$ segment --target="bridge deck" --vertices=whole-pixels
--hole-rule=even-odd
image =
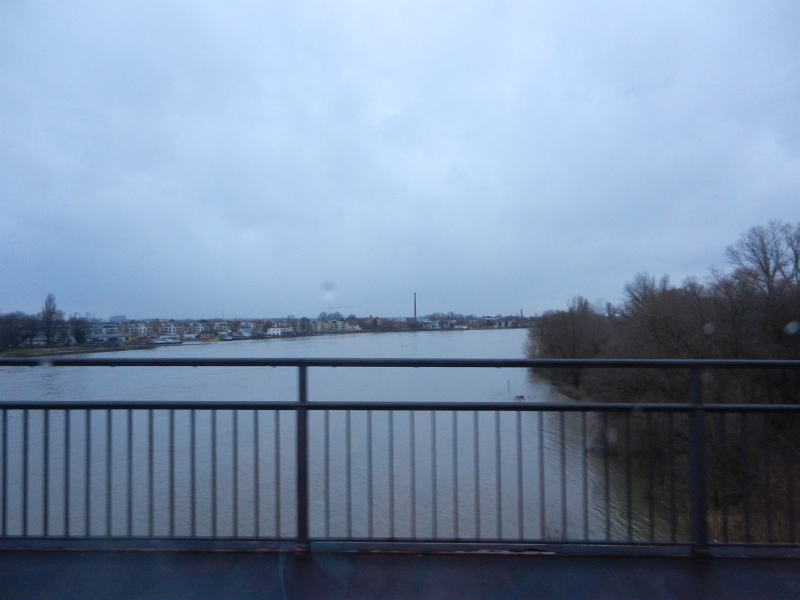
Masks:
[[[751,598],[800,598],[800,563],[797,559],[755,558],[719,558],[708,560],[668,557],[641,557],[637,558],[512,555],[486,555],[330,554],[318,553],[302,556],[291,554],[215,552],[118,552],[4,551],[0,553],[0,598],[23,600],[37,598],[82,599],[168,599],[361,598],[424,598],[439,599],[500,598],[592,599]]]

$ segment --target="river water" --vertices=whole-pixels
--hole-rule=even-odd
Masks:
[[[655,500],[638,478],[626,484],[624,463],[596,450],[600,418],[573,413],[438,411],[319,411],[309,412],[310,529],[312,537],[357,538],[622,540],[664,536],[669,527],[650,507]],[[174,411],[172,449],[169,411],[61,411],[4,411],[2,449],[6,488],[0,509],[8,535],[214,536],[283,538],[295,535],[295,417],[293,411]],[[71,399],[78,400],[247,400],[292,401],[297,399],[297,368],[0,368],[1,400]],[[376,358],[523,358],[526,330],[478,330],[470,331],[332,335],[301,338],[169,346],[122,355],[172,358],[351,357]],[[310,368],[309,401],[480,401],[559,402],[568,400],[524,369],[444,369]]]

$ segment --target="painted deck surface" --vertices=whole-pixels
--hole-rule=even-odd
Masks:
[[[443,599],[495,598],[510,599],[629,599],[718,598],[733,599],[758,598],[781,599],[800,598],[800,559],[748,559],[634,558],[504,555],[314,554],[301,556],[292,554],[215,552],[124,552],[4,551],[0,553],[0,598],[20,600],[53,598],[67,599],[233,599],[406,598]]]

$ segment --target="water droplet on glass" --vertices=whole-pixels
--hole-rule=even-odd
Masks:
[[[325,281],[322,286],[322,299],[325,304],[331,304],[335,300],[336,296],[336,286],[335,282],[331,281]]]
[[[787,335],[796,335],[800,330],[800,322],[795,320],[790,322],[785,326],[784,330]]]
[[[715,331],[715,326],[714,324],[709,322],[704,325],[703,328],[704,333],[708,335],[712,335]]]

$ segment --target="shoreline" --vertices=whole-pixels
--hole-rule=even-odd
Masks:
[[[124,346],[116,346],[112,347],[98,346],[63,347],[59,348],[20,348],[8,351],[0,351],[0,358],[31,357],[47,357],[114,352],[122,352],[142,350],[151,350],[159,347],[164,344],[148,344],[128,347]],[[335,335],[407,333],[436,333],[462,331],[505,331],[513,329],[526,329],[521,327],[509,328],[483,327],[479,328],[427,330],[383,331],[370,331],[366,330],[334,333],[311,332],[307,333],[282,336],[225,340],[226,343],[232,342],[251,341],[284,340],[297,339],[311,337],[323,337]],[[220,343],[224,340],[190,340],[177,345],[203,345]]]
[[[88,347],[84,346],[77,348],[38,348],[18,349],[0,352],[0,357],[5,358],[28,357],[46,357],[70,355],[99,353],[112,352],[122,352],[136,350],[143,350],[155,348],[155,344],[133,347],[116,347],[112,348],[102,347]]]

